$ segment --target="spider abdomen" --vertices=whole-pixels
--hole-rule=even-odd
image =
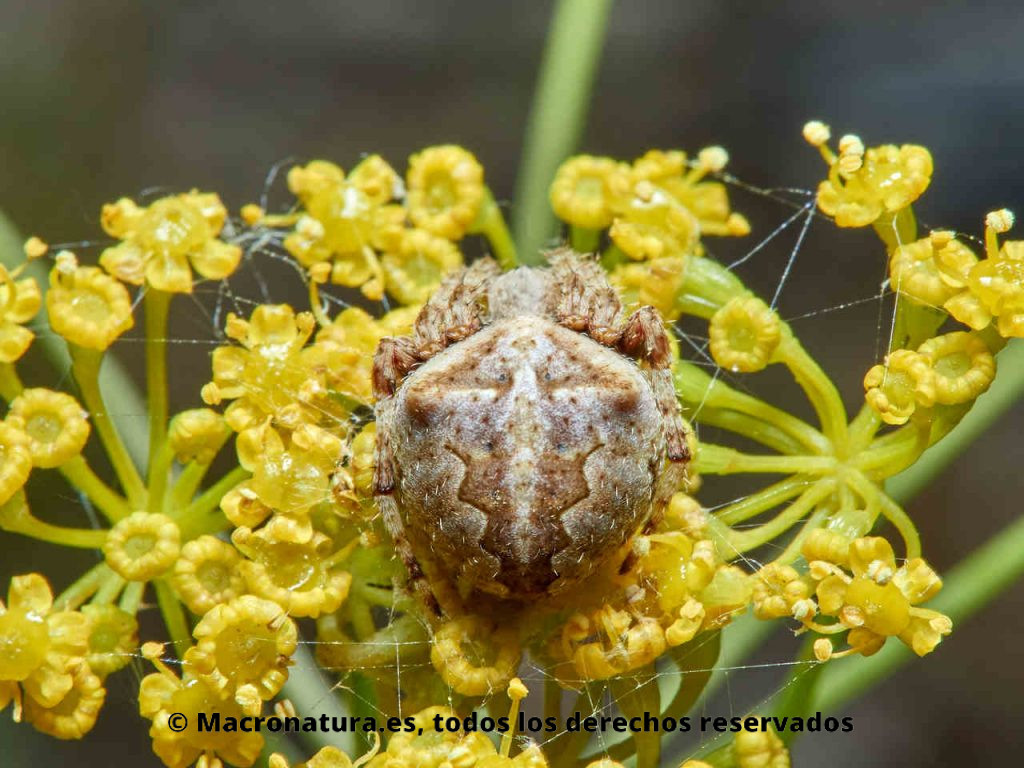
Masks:
[[[633,361],[579,333],[537,315],[522,315],[498,321],[439,353],[407,376],[395,394],[386,425],[393,454],[396,500],[415,551],[452,576],[464,590],[476,589],[501,596],[527,598],[553,593],[583,579],[621,547],[649,517],[665,450],[662,419],[649,381]]]

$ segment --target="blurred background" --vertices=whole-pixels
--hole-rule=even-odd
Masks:
[[[477,153],[495,195],[509,207],[535,75],[552,6],[551,2],[326,2],[256,3],[234,0],[164,3],[117,0],[0,0],[0,208],[19,229],[55,243],[102,239],[97,216],[102,203],[149,190],[217,190],[233,211],[260,196],[270,169],[282,161],[324,157],[349,169],[364,152],[379,152],[402,171],[409,153],[431,143],[458,142]],[[1018,2],[916,2],[651,0],[616,4],[582,150],[630,159],[653,147],[695,150],[712,143],[729,148],[732,174],[754,186],[814,188],[825,168],[799,132],[807,118],[822,118],[836,135],[856,131],[867,144],[913,142],[930,147],[937,165],[933,186],[916,207],[922,222],[980,236],[984,213],[999,206],[1024,211],[1024,10]],[[1019,584],[922,660],[836,715],[854,717],[855,733],[805,735],[794,751],[795,766],[1016,765],[1023,745],[1019,721],[1024,670],[1020,633],[1024,588]],[[850,408],[860,405],[862,375],[876,360],[888,334],[875,297],[885,270],[882,248],[868,232],[838,230],[818,220],[799,253],[778,305],[805,343],[840,384]],[[1020,513],[1020,437],[1024,408],[1019,404],[908,508],[922,531],[926,556],[942,572]],[[83,743],[59,743],[0,714],[0,765],[16,767],[59,764],[158,766],[135,702],[138,675],[128,668],[113,679],[100,723]],[[210,321],[180,302],[175,334],[201,342],[172,349],[178,407],[194,406],[209,370]],[[61,589],[94,557],[0,534],[0,585],[16,573],[40,569]],[[786,219],[792,209],[736,189],[733,206],[749,215],[756,230],[746,241],[710,241],[713,252],[729,262]],[[777,688],[786,671],[771,667],[731,672],[728,693],[709,713],[736,714]],[[741,273],[753,288],[772,295],[793,246],[795,228],[756,255]],[[81,521],[81,506],[61,490],[50,491],[54,521]],[[766,663],[789,659],[798,642],[782,633],[757,658]],[[760,393],[785,403],[792,389],[772,380]],[[55,387],[54,374],[41,368],[28,378]],[[286,200],[280,181],[270,199]],[[119,349],[132,362],[133,344]]]

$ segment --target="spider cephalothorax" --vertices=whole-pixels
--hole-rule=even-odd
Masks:
[[[448,278],[419,314],[411,336],[381,340],[374,361],[377,431],[375,490],[380,510],[413,582],[429,604],[436,605],[419,564],[428,561],[453,580],[463,594],[477,590],[504,598],[532,599],[556,593],[584,579],[654,519],[681,482],[690,450],[670,377],[670,345],[661,317],[652,307],[642,307],[623,321],[619,299],[596,261],[564,249],[549,255],[550,268],[520,268],[504,274],[487,258]]]

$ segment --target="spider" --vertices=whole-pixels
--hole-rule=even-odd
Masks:
[[[448,277],[420,311],[410,336],[383,338],[375,353],[373,375],[377,429],[374,492],[384,522],[407,569],[411,586],[435,617],[442,611],[420,564],[427,561],[454,583],[464,598],[475,591],[513,600],[531,601],[555,595],[580,582],[615,555],[638,531],[652,529],[671,495],[682,485],[689,456],[689,428],[681,417],[671,377],[669,339],[658,311],[646,305],[623,320],[620,301],[597,261],[566,248],[548,253],[548,266],[503,271],[488,257]]]

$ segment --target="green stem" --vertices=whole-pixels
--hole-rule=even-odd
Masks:
[[[101,562],[94,566],[80,577],[59,595],[54,602],[54,610],[74,610],[91,597],[105,579],[113,573],[105,563]]]
[[[24,388],[13,363],[0,363],[0,396],[9,403],[19,395],[20,395]]]
[[[501,211],[494,199],[491,191],[487,189],[478,219],[477,229],[486,237],[497,260],[502,269],[507,271],[515,268],[519,263],[516,248]]]
[[[102,352],[69,344],[72,358],[72,369],[87,408],[116,474],[132,506],[138,509],[145,509],[146,490],[141,478],[127,450],[106,406],[99,384],[99,372],[103,359]]]
[[[191,634],[186,615],[169,582],[164,579],[158,579],[153,582],[155,589],[159,608],[178,657],[183,658],[185,653],[191,645]]]
[[[525,136],[525,145],[515,199],[517,206],[514,219],[515,238],[522,263],[528,265],[541,264],[541,246],[556,233],[555,221],[548,202],[548,188],[559,165],[575,150],[583,131],[612,0],[559,0],[554,12]]]
[[[839,450],[844,450],[847,445],[847,415],[841,398],[834,384],[793,335],[787,332],[776,354],[777,358],[785,364],[805,393],[817,413],[823,432]]]
[[[149,483],[154,484],[154,472],[158,463],[156,458],[165,441],[168,416],[168,387],[166,363],[166,354],[169,308],[172,294],[150,288],[144,296],[145,314],[145,342],[149,427]]]
[[[183,533],[190,531],[196,527],[206,528],[205,519],[210,513],[219,508],[220,503],[225,494],[250,476],[249,472],[243,468],[237,466],[222,477],[213,485],[201,494],[187,507],[179,513],[175,509],[171,511],[172,516],[177,518]]]
[[[36,518],[31,512],[23,492],[19,491],[0,507],[0,529],[34,538],[40,540],[64,546],[89,549],[100,549],[107,538],[107,530],[69,528],[50,524]]]
[[[722,522],[730,526],[743,522],[784,502],[800,494],[816,481],[811,477],[797,475],[788,479],[772,485],[729,505],[715,512],[715,516]]]
[[[588,254],[596,252],[600,242],[601,230],[582,228],[574,225],[570,227],[570,243],[575,252]]]
[[[110,573],[101,584],[95,595],[91,601],[92,604],[103,606],[111,604],[115,600],[127,583],[125,579],[116,573]]]
[[[137,613],[140,604],[146,587],[146,582],[129,582],[123,592],[119,604],[119,608],[124,611],[133,615]]]
[[[154,513],[162,512],[166,504],[167,488],[171,468],[174,458],[174,452],[169,441],[165,439],[159,446],[155,454],[151,454],[148,479],[149,485],[148,494],[149,512]]]
[[[698,448],[696,467],[700,473],[722,475],[738,473],[817,474],[825,475],[833,473],[838,465],[834,458],[823,456],[784,456],[747,454],[728,447],[710,443],[700,443]]]
[[[293,664],[289,669],[289,677],[282,690],[281,697],[291,700],[298,712],[305,716],[318,717],[323,714],[329,717],[346,718],[351,714],[338,697],[333,686],[321,674],[319,663],[309,651],[309,646],[300,643],[293,656]],[[354,754],[356,746],[354,735],[350,732],[338,734],[329,732],[312,731],[303,733],[302,738],[308,748],[315,751],[327,746],[335,746],[349,754]]]
[[[739,531],[733,530],[727,536],[728,544],[736,554],[741,554],[773,540],[798,522],[816,506],[834,491],[835,482],[825,478],[807,490],[794,502],[770,521],[753,529]]]
[[[83,457],[78,455],[59,467],[61,474],[79,491],[85,494],[89,499],[107,518],[111,523],[115,523],[131,513],[131,509],[126,499],[105,484],[94,472]]]
[[[956,626],[971,617],[1024,575],[1024,517],[1021,517],[988,540],[949,572],[942,590],[926,607],[950,615]],[[812,709],[827,712],[835,711],[879,682],[892,676],[900,666],[918,657],[899,643],[890,640],[877,654],[867,658],[856,657],[829,662],[824,671]]]

